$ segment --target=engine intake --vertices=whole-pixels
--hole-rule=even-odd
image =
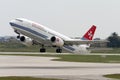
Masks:
[[[54,35],[51,39],[51,42],[55,42],[56,41],[56,37]]]
[[[20,39],[20,41],[24,42],[25,41],[25,37],[23,36],[21,36]]]
[[[63,38],[62,40],[60,37],[54,36],[52,38],[51,36],[51,41],[53,46],[62,47],[64,44]]]
[[[24,37],[26,36],[21,36],[20,39],[21,43],[27,46],[29,46],[33,45],[33,40],[30,38]]]

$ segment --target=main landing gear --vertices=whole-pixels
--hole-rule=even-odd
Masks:
[[[62,53],[62,49],[61,48],[57,48],[59,49],[56,49],[56,53]]]
[[[42,52],[42,53],[46,52],[46,49],[45,49],[43,44],[41,49],[40,47],[40,52]]]
[[[45,49],[43,44],[41,49],[40,47],[40,52],[43,53],[47,52],[46,51],[46,49]],[[62,53],[62,49],[61,48],[57,48],[56,51],[56,53]]]

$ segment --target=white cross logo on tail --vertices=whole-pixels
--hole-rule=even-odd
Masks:
[[[91,39],[93,35],[91,30],[89,33],[88,31],[88,35],[90,39]]]

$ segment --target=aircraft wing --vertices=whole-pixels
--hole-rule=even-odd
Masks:
[[[105,43],[109,41],[105,40],[67,40],[69,41],[64,41],[65,45],[74,45],[87,44],[100,43]]]

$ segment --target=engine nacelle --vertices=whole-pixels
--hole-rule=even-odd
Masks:
[[[53,46],[62,47],[64,44],[63,38],[62,40],[60,37],[54,36],[52,38],[51,36],[51,41]]]
[[[27,38],[27,37],[22,36],[21,35],[20,40],[22,43],[23,44],[27,46],[29,46],[33,45],[33,40],[31,38]]]

